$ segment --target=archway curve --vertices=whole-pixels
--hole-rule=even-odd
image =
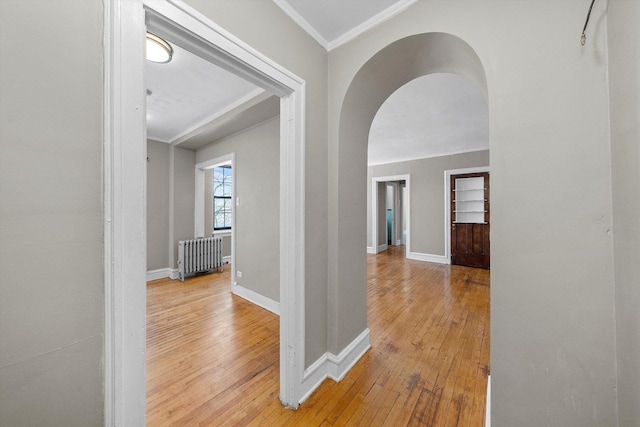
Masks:
[[[329,344],[338,351],[346,346],[367,327],[367,272],[365,251],[366,243],[366,219],[367,185],[367,152],[369,131],[376,113],[385,100],[400,87],[416,78],[435,73],[450,73],[463,76],[480,87],[487,99],[488,93],[486,74],[480,58],[470,45],[458,37],[448,33],[434,32],[412,35],[395,41],[374,54],[356,73],[347,90],[343,100],[339,118],[338,141],[336,238],[340,256],[336,256],[336,306],[333,313],[336,319],[330,331]]]
[[[448,33],[424,33],[403,38],[392,43],[378,52],[361,67],[354,77],[346,93],[341,110],[339,134],[341,143],[351,139],[351,133],[357,128],[366,128],[367,134],[376,112],[388,97],[403,85],[419,77],[435,73],[449,73],[461,75],[479,86],[486,97],[488,93],[485,71],[480,59],[471,46],[461,39]]]

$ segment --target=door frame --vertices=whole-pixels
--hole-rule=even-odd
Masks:
[[[457,169],[447,170],[444,171],[444,185],[445,203],[444,207],[445,215],[444,233],[445,237],[445,255],[451,265],[451,210],[450,206],[451,200],[451,176],[454,175],[472,173],[483,173],[485,172],[490,173],[490,166],[483,166],[481,167],[477,167]]]
[[[389,239],[389,231],[387,227],[387,246],[394,246],[395,239],[396,235],[395,225],[396,217],[396,206],[395,202],[397,183],[396,181],[393,182],[386,182],[385,201],[385,210],[388,211],[387,207],[388,203],[387,196],[388,196],[389,188],[391,187],[392,198],[391,203],[391,235]]]
[[[407,200],[407,205],[402,207],[406,210],[406,217],[407,221],[406,228],[407,232],[405,246],[405,257],[410,251],[410,232],[411,226],[410,207],[411,203],[410,180],[410,174],[402,174],[400,175],[373,177],[371,183],[371,239],[372,249],[367,252],[374,254],[379,253],[378,248],[378,224],[379,220],[378,215],[378,196],[377,191],[378,183],[383,182],[392,182],[404,180],[406,182]]]
[[[104,147],[103,151],[104,279],[104,425],[145,425],[146,375],[145,371],[146,333],[146,105],[143,56],[146,28],[187,46],[203,58],[281,97],[280,137],[280,399],[285,406],[297,407],[305,394],[302,387],[305,355],[305,297],[305,209],[305,81],[261,54],[180,0],[104,0]]]
[[[232,194],[231,198],[232,218],[232,225],[230,234],[231,240],[231,265],[230,288],[232,291],[235,276],[236,278],[236,254],[235,250],[236,244],[236,230],[235,226],[236,222],[236,152],[221,156],[196,164],[195,169],[195,195],[194,228],[194,237],[212,237],[210,236],[205,236],[205,198],[204,191],[206,187],[205,178],[205,171],[224,164],[231,164],[232,174]]]

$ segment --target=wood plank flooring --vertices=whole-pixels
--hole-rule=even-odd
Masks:
[[[482,426],[484,422],[487,379],[489,371],[489,271],[408,260],[403,258],[404,247],[393,247],[381,254],[368,256],[368,316],[372,347],[339,384],[329,379],[296,411],[283,409],[278,399],[279,363],[279,320],[277,316],[229,293],[229,270],[188,279],[185,283],[164,279],[148,283],[147,336],[147,425],[152,426],[218,426],[222,425],[255,426],[398,426],[411,425],[434,426]]]

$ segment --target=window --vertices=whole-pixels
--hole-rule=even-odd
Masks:
[[[213,168],[213,216],[214,230],[227,230],[232,228],[232,169],[230,165],[226,165]]]

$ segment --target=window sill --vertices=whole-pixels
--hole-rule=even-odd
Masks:
[[[216,230],[211,234],[214,236],[220,236],[222,237],[231,236],[232,232],[232,230]]]

